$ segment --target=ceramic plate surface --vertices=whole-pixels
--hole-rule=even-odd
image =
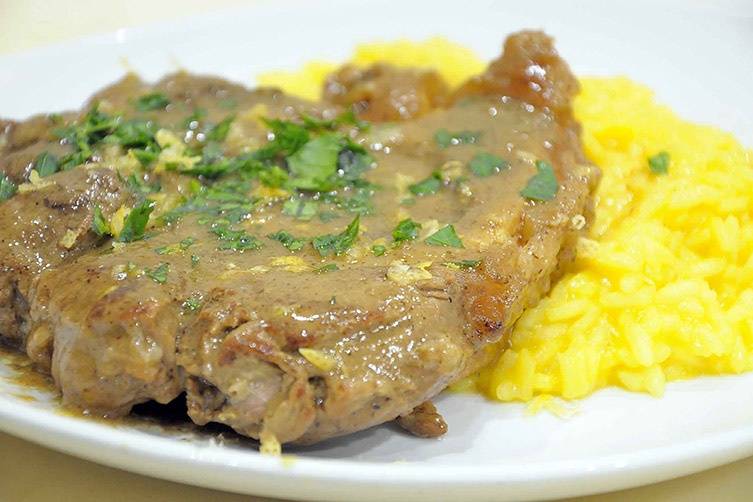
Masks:
[[[0,429],[56,449],[94,461],[156,477],[244,493],[291,498],[333,500],[513,500],[558,497],[618,489],[658,481],[702,470],[753,454],[753,375],[702,379],[670,384],[663,399],[608,389],[576,404],[578,413],[566,420],[544,413],[529,417],[522,405],[493,403],[469,395],[442,395],[437,404],[451,426],[446,438],[434,441],[411,438],[387,425],[314,447],[292,450],[294,456],[281,459],[260,456],[247,441],[221,441],[214,435],[146,425],[101,423],[62,414],[49,394],[16,386],[10,363],[0,361]],[[93,92],[123,75],[127,65],[151,80],[179,67],[202,73],[218,74],[253,86],[255,74],[274,69],[293,69],[310,60],[345,60],[356,43],[405,37],[419,40],[438,34],[469,46],[487,59],[496,55],[507,33],[522,28],[543,28],[556,37],[560,51],[578,75],[626,75],[655,89],[659,98],[690,120],[714,124],[735,133],[746,144],[753,145],[753,5],[750,1],[700,2],[646,2],[557,1],[513,2],[473,0],[385,1],[361,2],[330,0],[323,2],[277,2],[118,32],[0,58],[0,116],[22,119],[34,113],[77,108]]]

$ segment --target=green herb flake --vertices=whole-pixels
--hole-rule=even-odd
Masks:
[[[203,297],[197,293],[190,296],[183,301],[181,306],[184,313],[190,313],[197,312],[201,307],[203,303]]]
[[[330,272],[339,270],[339,268],[337,264],[333,263],[329,263],[329,264],[324,265],[314,270],[314,272],[318,274]]]
[[[468,260],[463,260],[447,262],[443,263],[443,265],[449,268],[456,269],[473,269],[479,266],[482,260],[474,260],[466,259]]]
[[[0,202],[4,201],[12,197],[16,193],[17,189],[17,185],[8,178],[4,173],[0,172]]]
[[[235,115],[230,115],[214,126],[206,133],[206,138],[208,142],[213,141],[219,143],[223,142],[226,138],[229,132],[231,124],[235,119]]]
[[[450,132],[446,129],[440,129],[435,132],[434,137],[435,141],[440,148],[445,148],[462,144],[474,144],[478,142],[481,136],[481,132],[467,131]]]
[[[170,104],[170,100],[162,93],[155,92],[141,96],[135,101],[135,106],[138,111],[144,112],[165,109]]]
[[[34,165],[40,177],[45,177],[53,174],[59,170],[59,162],[56,156],[46,151],[44,151],[36,157]]]
[[[123,228],[117,240],[120,242],[131,242],[142,239],[151,214],[154,208],[154,202],[146,200],[131,210],[125,219]]]
[[[648,164],[651,172],[657,175],[664,175],[668,173],[671,158],[669,153],[665,151],[662,151],[648,158]]]
[[[328,256],[332,254],[341,255],[349,249],[357,239],[360,225],[360,215],[357,215],[347,227],[344,231],[336,235],[328,234],[315,237],[312,242],[313,247],[319,252],[321,256]]]
[[[281,188],[287,183],[289,178],[287,172],[281,168],[275,165],[273,165],[266,169],[262,170],[259,174],[259,180],[262,185],[272,188]]]
[[[293,235],[281,229],[280,231],[273,233],[267,235],[268,238],[279,242],[286,248],[291,251],[294,252],[300,251],[305,245],[307,241],[304,239],[294,237]]]
[[[383,256],[386,252],[387,248],[383,245],[374,245],[370,248],[374,256]]]
[[[407,218],[399,222],[398,224],[392,232],[392,237],[396,243],[417,239],[418,232],[421,228],[421,224],[416,222],[409,218]]]
[[[408,188],[410,192],[417,196],[422,196],[434,194],[438,192],[442,185],[441,174],[436,172],[429,177],[415,184],[410,185]]]
[[[101,236],[110,235],[111,231],[110,226],[108,220],[104,216],[99,206],[95,206],[93,213],[92,226],[91,225],[92,230],[96,235]]]
[[[160,263],[158,266],[152,269],[145,269],[144,272],[146,276],[150,278],[154,281],[160,284],[164,284],[167,280],[167,276],[169,271],[169,263]]]
[[[138,149],[134,148],[129,151],[134,155],[134,156],[141,164],[143,166],[148,166],[158,158],[159,152],[151,150],[145,149]]]
[[[191,265],[192,267],[196,267],[199,263],[200,261],[200,257],[197,255],[191,255]]]
[[[557,193],[559,186],[553,168],[549,162],[542,160],[536,160],[537,174],[530,178],[525,188],[519,193],[524,197],[530,200],[539,201],[549,201],[554,199]]]
[[[463,243],[457,234],[453,225],[447,225],[425,239],[425,242],[430,245],[459,248],[463,248]]]
[[[293,198],[295,199],[290,199],[283,204],[282,213],[300,220],[308,221],[314,217],[317,213],[317,202],[309,201],[299,198]]]
[[[273,140],[256,152],[257,157],[261,159],[272,159],[278,156],[289,156],[295,153],[309,141],[310,137],[308,130],[304,127],[293,122],[276,119],[264,119],[265,124],[269,127],[274,136]]]
[[[305,190],[326,191],[332,188],[332,177],[336,175],[339,154],[342,149],[342,141],[340,136],[335,134],[325,134],[307,142],[304,146],[286,159],[292,176],[291,184],[294,188]]]
[[[219,250],[230,250],[242,252],[248,250],[257,250],[263,247],[261,241],[255,237],[250,235],[244,230],[238,230],[230,229],[227,225],[215,224],[211,230],[221,241],[218,247]]]
[[[158,255],[173,254],[180,252],[185,251],[190,247],[198,241],[192,237],[188,237],[177,243],[164,246],[155,249],[155,251]]]
[[[477,176],[482,177],[487,177],[509,167],[509,163],[505,160],[495,155],[485,152],[481,152],[474,156],[469,165],[470,170]]]

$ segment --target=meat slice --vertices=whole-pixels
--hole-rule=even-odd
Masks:
[[[385,64],[376,64],[366,68],[361,68],[350,65],[345,65],[335,73],[329,76],[324,85],[324,99],[339,105],[352,106],[362,118],[373,121],[388,121],[405,120],[421,116],[445,104],[449,96],[448,86],[435,71],[399,68]]]
[[[451,383],[487,362],[486,345],[504,338],[524,309],[538,301],[573,255],[575,240],[587,221],[590,193],[599,173],[585,162],[569,106],[578,84],[543,33],[521,33],[508,39],[503,56],[451,97],[415,75],[395,83],[391,69],[350,79],[339,94],[329,97],[343,107],[366,101],[375,114],[379,106],[393,107],[379,119],[405,118],[390,102],[391,89],[441,97],[441,101],[424,100],[408,114],[413,119],[349,134],[349,142],[370,145],[377,168],[366,170],[361,184],[337,194],[344,197],[364,186],[377,186],[369,201],[375,211],[357,207],[362,213],[356,244],[341,256],[321,256],[311,245],[291,250],[268,237],[284,230],[309,239],[342,230],[352,218],[346,203],[323,218],[296,219],[280,208],[285,200],[274,192],[261,203],[256,198],[252,212],[232,222],[208,218],[209,211],[185,212],[183,218],[152,230],[147,239],[110,249],[96,249],[67,260],[34,277],[25,297],[30,306],[30,332],[52,342],[51,371],[65,402],[105,416],[125,415],[133,405],[151,399],[166,403],[185,390],[189,415],[196,423],[221,422],[244,434],[269,443],[312,443],[396,419],[419,435],[432,436],[444,430],[440,419],[426,402]],[[249,144],[235,143],[226,147],[240,151],[263,144],[267,131],[259,119],[259,109],[274,117],[297,117],[301,112],[325,114],[322,110],[271,91],[250,92],[210,80],[180,74],[156,86],[173,101],[205,106],[227,94],[244,105],[228,137],[250,138]],[[520,194],[543,165],[553,165],[556,187],[549,196],[535,200]],[[410,218],[421,224],[415,239],[390,245],[395,225]],[[425,239],[451,223],[459,235],[428,245]],[[98,96],[116,108],[128,102],[116,88]],[[219,194],[213,210],[232,212],[234,198]],[[180,122],[179,107],[167,108],[159,120]],[[241,250],[228,245],[232,231],[244,236]],[[136,82],[125,82],[122,93],[145,88]],[[224,115],[216,106],[208,111],[215,121]],[[384,249],[378,254],[371,246],[380,242]]]
[[[28,329],[28,295],[33,280],[42,272],[49,269],[96,246],[101,240],[89,231],[94,206],[99,206],[109,214],[121,205],[130,201],[130,194],[113,170],[105,168],[68,170],[39,180],[36,185],[29,183],[20,187],[27,190],[0,204],[0,226],[3,230],[0,239],[0,335],[7,342],[23,347]]]

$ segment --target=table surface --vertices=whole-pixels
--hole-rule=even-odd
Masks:
[[[192,487],[146,477],[102,466],[47,449],[19,439],[0,433],[0,474],[0,501],[43,502],[62,499],[82,502],[108,500],[117,492],[119,501],[128,502],[150,498],[154,500],[179,500],[186,502],[211,500],[218,502],[269,500]],[[46,0],[0,0],[0,54],[10,53],[95,33],[103,33],[126,27],[173,18],[178,11],[182,15],[196,14],[214,9],[253,2],[241,0],[113,0],[105,2],[98,0],[69,0],[65,2],[50,2]],[[583,501],[600,500],[610,502],[633,501],[748,500],[753,489],[753,457],[729,465],[694,475],[641,488],[579,499]]]

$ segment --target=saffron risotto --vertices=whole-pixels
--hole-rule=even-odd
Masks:
[[[517,323],[510,340],[492,347],[496,360],[484,370],[453,386],[460,390],[477,390],[498,401],[525,401],[543,404],[552,397],[579,398],[608,385],[661,396],[668,381],[703,375],[739,373],[753,369],[753,154],[730,134],[711,127],[686,122],[655,101],[650,89],[624,78],[582,78],[580,94],[575,102],[575,113],[583,128],[583,143],[589,159],[604,171],[595,199],[595,216],[588,237],[580,239],[576,264],[537,306],[526,311]],[[486,66],[467,49],[437,37],[421,43],[403,41],[357,46],[351,62],[361,66],[383,61],[401,66],[434,67],[454,86]],[[264,74],[258,81],[306,98],[318,98],[324,77],[337,66],[329,63],[310,63],[300,71]],[[653,174],[647,159],[661,152],[670,154],[668,174]]]

